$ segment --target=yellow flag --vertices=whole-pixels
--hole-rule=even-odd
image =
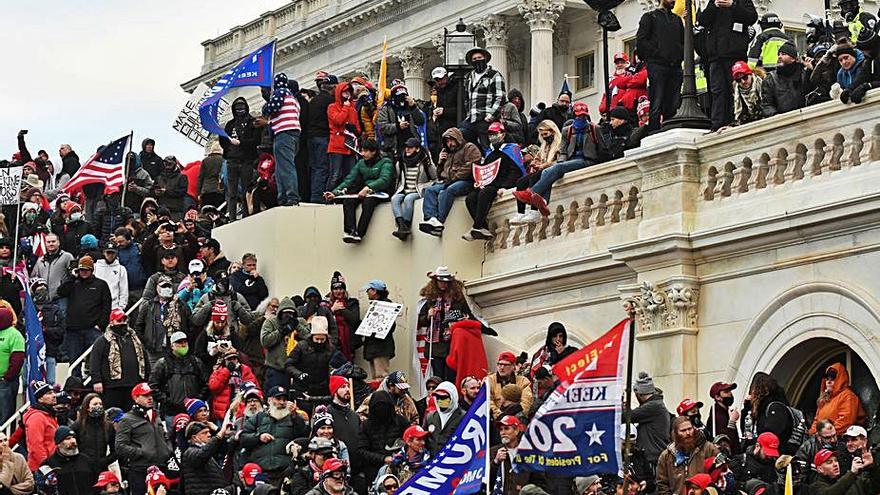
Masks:
[[[380,64],[379,78],[378,82],[377,109],[381,107],[386,96],[387,86],[387,36],[383,41],[382,57]]]
[[[790,463],[786,468],[786,472],[784,490],[784,495],[793,495],[793,486],[792,471],[792,467]]]
[[[685,4],[685,0],[676,0],[672,12],[684,19],[685,11],[686,9]],[[692,12],[692,21],[696,23],[696,0],[692,0],[692,6],[691,4]]]

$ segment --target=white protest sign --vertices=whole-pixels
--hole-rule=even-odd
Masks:
[[[23,166],[19,166],[0,169],[0,205],[8,205],[19,203]]]
[[[358,328],[354,334],[364,336],[373,336],[380,339],[384,339],[387,336],[404,306],[396,303],[381,301],[371,301],[367,311]]]
[[[209,140],[209,132],[202,127],[199,112],[199,105],[206,96],[210,92],[210,88],[204,83],[199,83],[181,110],[174,122],[172,127],[193,142],[202,147],[206,146]],[[222,99],[219,106],[218,115],[219,122],[228,110],[229,104],[228,100]]]

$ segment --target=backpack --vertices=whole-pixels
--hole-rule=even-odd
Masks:
[[[792,422],[792,431],[790,436],[784,443],[795,450],[806,440],[809,427],[805,419],[803,412],[797,409],[777,401],[768,404],[767,409],[768,411],[772,404],[779,403],[785,406]]]

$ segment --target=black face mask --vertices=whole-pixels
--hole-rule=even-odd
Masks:
[[[39,304],[43,304],[49,302],[49,294],[48,289],[42,288],[35,291],[34,295],[34,299],[35,303]]]
[[[550,135],[551,136],[542,136],[542,140],[546,143],[551,145],[554,140],[554,136]]]
[[[243,105],[237,105],[233,107],[233,112],[236,117],[241,118],[246,117],[248,112],[246,107]]]
[[[313,341],[311,343],[312,348],[317,351],[320,352],[326,351],[328,347],[328,343],[326,341],[324,342],[318,343]]]
[[[228,284],[225,282],[218,282],[215,286],[215,293],[222,296],[227,294],[229,290]]]
[[[120,325],[113,325],[110,327],[112,332],[116,334],[121,335],[125,334],[128,328],[127,324],[122,324]]]
[[[312,315],[316,312],[318,307],[318,303],[312,300],[311,300],[307,302],[306,307],[306,311],[307,315]]]
[[[694,427],[699,429],[704,427],[700,414],[695,414],[697,415],[690,416],[691,422]]]
[[[731,407],[734,403],[734,399],[731,395],[730,397],[723,397],[722,400],[722,404],[727,407]]]
[[[487,68],[488,66],[488,62],[484,60],[475,60],[471,62],[471,64],[475,71],[480,73],[484,72]]]

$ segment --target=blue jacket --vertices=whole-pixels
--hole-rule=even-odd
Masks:
[[[836,79],[842,90],[843,89],[851,89],[854,80],[865,58],[863,52],[857,49],[856,48],[855,53],[856,63],[848,70],[846,70],[841,67],[837,73]]]
[[[128,277],[129,290],[140,289],[144,288],[147,278],[141,260],[141,255],[140,248],[136,243],[132,242],[127,247],[118,249],[118,259],[121,265],[125,267],[127,271]]]

